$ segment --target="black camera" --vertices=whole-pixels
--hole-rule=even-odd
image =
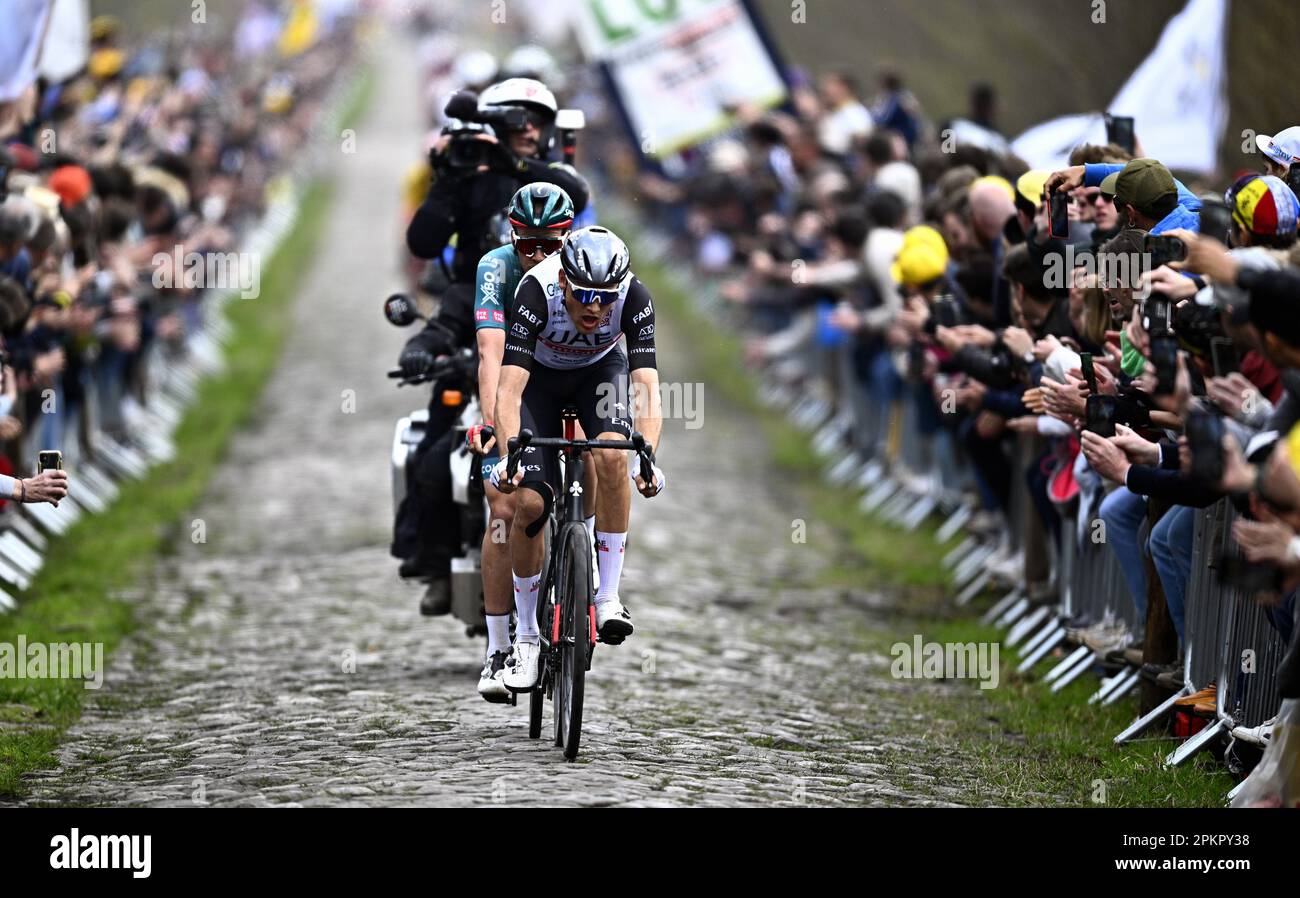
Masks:
[[[1175,307],[1173,314],[1173,328],[1181,346],[1199,358],[1209,359],[1211,355],[1211,340],[1226,336],[1219,310],[1213,306],[1204,306],[1192,301]]]
[[[1178,358],[1178,341],[1173,328],[1173,303],[1166,295],[1153,292],[1142,303],[1143,326],[1148,335],[1150,343],[1150,357],[1156,369],[1155,395],[1168,395],[1174,392]]]
[[[1208,196],[1201,198],[1202,205],[1199,214],[1199,232],[1204,236],[1211,237],[1224,244],[1228,244],[1233,222],[1231,210],[1225,202],[1219,197]]]
[[[445,108],[447,117],[460,123],[445,128],[443,133],[453,137],[444,155],[431,155],[431,163],[434,167],[462,171],[471,171],[491,163],[494,152],[501,152],[492,142],[480,138],[489,134],[488,127],[498,136],[507,132],[523,130],[528,122],[528,111],[518,106],[498,106],[479,108],[477,94],[469,91],[459,91],[451,96]]]
[[[1152,269],[1158,268],[1171,262],[1180,262],[1186,259],[1187,247],[1185,243],[1176,237],[1149,234],[1145,237],[1144,250],[1150,256]]]

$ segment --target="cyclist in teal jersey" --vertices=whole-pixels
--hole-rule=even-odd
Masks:
[[[506,309],[526,272],[559,249],[574,220],[574,204],[563,189],[550,183],[536,182],[524,186],[513,195],[507,216],[512,228],[512,242],[485,253],[479,261],[475,278],[474,315],[479,359],[478,378],[483,424],[469,430],[468,439],[472,450],[481,453],[484,488],[491,509],[482,547],[482,569],[486,618],[489,632],[488,648],[478,687],[479,693],[489,702],[508,702],[510,695],[503,682],[504,666],[510,650],[509,616],[514,605],[508,536],[513,518],[515,498],[498,491],[490,482],[491,470],[500,457],[494,436],[482,430],[495,422],[495,399],[506,338]],[[596,486],[591,482],[587,493],[594,498]],[[594,528],[594,519],[588,519],[589,530]]]

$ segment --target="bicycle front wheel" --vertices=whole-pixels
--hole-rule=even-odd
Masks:
[[[557,583],[559,591],[557,612],[560,616],[559,665],[558,680],[555,684],[557,741],[562,745],[565,758],[572,761],[578,753],[581,731],[585,678],[589,650],[591,585],[591,543],[585,526],[578,521],[566,525],[561,534],[561,553]]]

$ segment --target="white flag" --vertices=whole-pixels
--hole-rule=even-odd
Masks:
[[[51,0],[5,0],[0,6],[0,102],[16,100],[38,77],[37,65],[47,20],[51,10]]]
[[[1133,116],[1136,133],[1145,155],[1157,159],[1170,168],[1209,173],[1216,168],[1218,146],[1227,117],[1225,60],[1227,0],[1189,0],[1187,6],[1167,24],[1155,48],[1124,84],[1107,109],[1112,115]],[[1013,142],[1011,150],[1035,168],[1059,169],[1065,165],[1070,150],[1085,142],[1104,143],[1106,130],[1100,114],[1064,116],[1028,129]]]

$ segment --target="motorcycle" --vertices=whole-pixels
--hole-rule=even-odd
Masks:
[[[481,545],[488,515],[478,459],[467,446],[465,436],[469,428],[481,421],[478,399],[474,393],[445,389],[438,399],[444,405],[461,407],[453,429],[450,468],[453,498],[460,516],[460,546],[458,554],[451,559],[451,615],[466,625],[466,635],[471,637],[487,635],[481,572]],[[392,441],[390,460],[394,513],[395,517],[410,487],[415,453],[428,430],[429,412],[427,407],[416,409],[397,421]],[[399,368],[388,371],[388,377],[398,380],[398,387],[434,382],[449,374],[460,374],[472,384],[477,360],[472,350],[462,349],[453,355],[440,357],[427,373],[413,378],[407,378]],[[405,327],[423,318],[408,295],[398,293],[389,297],[384,304],[385,317],[395,326]]]

